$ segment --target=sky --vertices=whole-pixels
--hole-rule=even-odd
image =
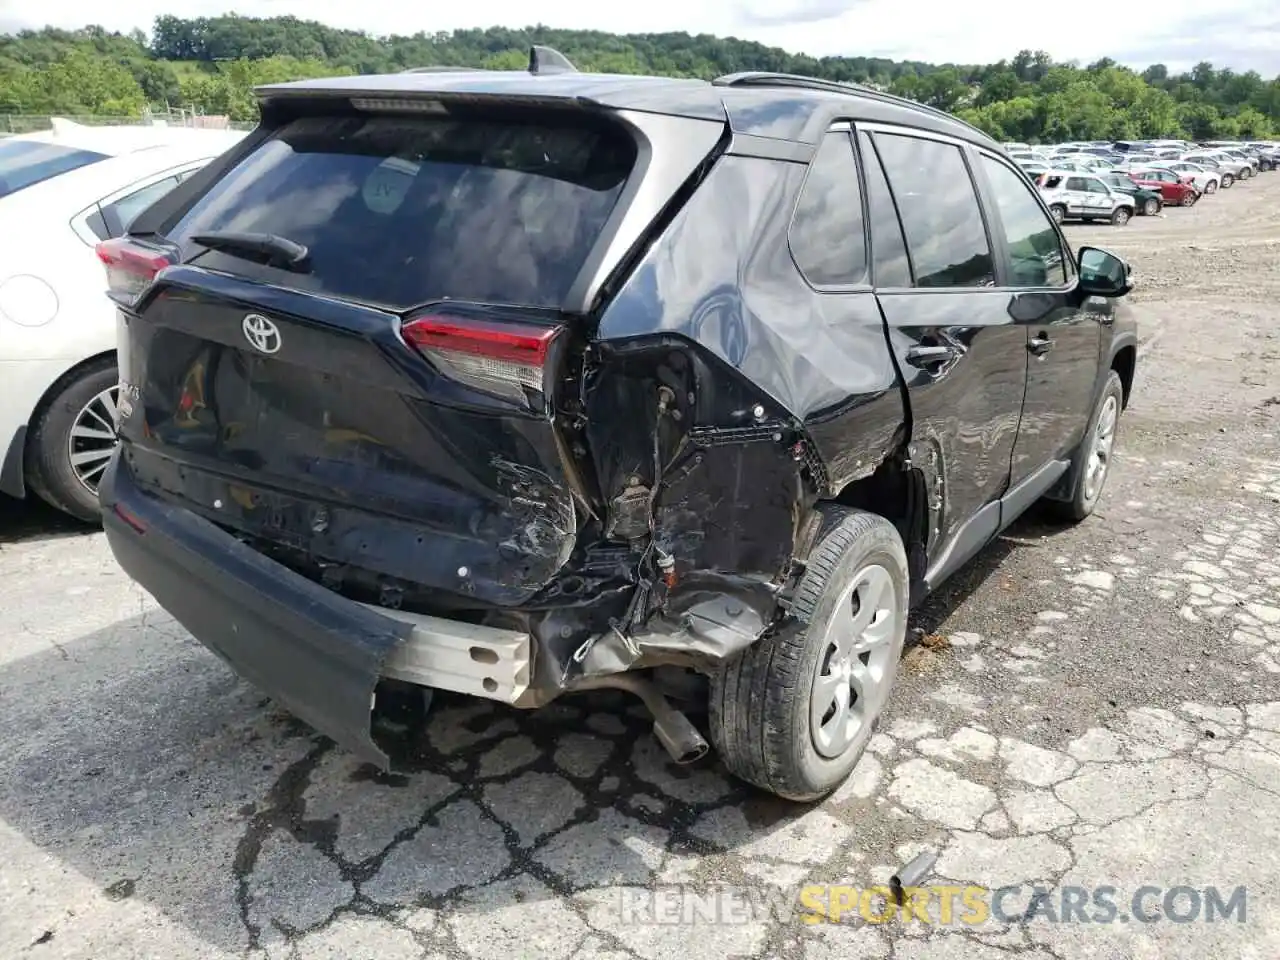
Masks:
[[[250,16],[290,15],[381,35],[495,26],[521,27],[536,21],[552,27],[603,30],[621,33],[672,31],[736,36],[810,55],[860,55],[935,62],[985,63],[1011,58],[1021,49],[1046,49],[1056,60],[1088,62],[1104,56],[1141,68],[1158,61],[1178,71],[1205,60],[1241,71],[1255,69],[1268,79],[1280,74],[1280,0],[1162,0],[1155,4],[1126,4],[1115,9],[1094,3],[1037,4],[1022,0],[644,0],[640,3],[599,0],[468,0],[462,3],[414,3],[402,0],[146,0],[104,3],[99,0],[0,0],[0,32],[47,25],[70,28],[94,24],[117,30],[149,29],[156,15],[211,16],[233,11]]]

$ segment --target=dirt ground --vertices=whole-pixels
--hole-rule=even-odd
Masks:
[[[281,714],[204,650],[118,571],[102,538],[26,505],[0,503],[0,957],[9,958],[332,958],[336,960],[722,957],[1095,960],[1270,959],[1280,956],[1280,392],[1280,176],[1274,173],[1129,227],[1068,226],[1071,241],[1110,247],[1133,261],[1142,343],[1134,400],[1121,423],[1118,459],[1098,514],[1076,529],[1053,528],[1035,514],[1017,523],[914,617],[921,643],[909,650],[890,713],[856,774],[831,800],[810,809],[767,799],[728,779],[714,761],[684,770],[669,765],[637,711],[610,697],[565,701],[533,715],[449,699],[431,722],[422,771],[380,776]],[[918,919],[875,923],[881,901],[859,897],[921,849],[939,853],[932,882],[977,886],[990,916],[943,912],[941,891]],[[814,904],[844,904],[843,923],[810,923]],[[1016,888],[996,909],[994,889]]]

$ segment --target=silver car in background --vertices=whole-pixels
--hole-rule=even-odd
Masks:
[[[1117,226],[1127,225],[1136,212],[1134,197],[1114,190],[1099,176],[1083,172],[1055,169],[1041,175],[1037,181],[1044,201],[1056,221],[1060,223],[1070,220],[1092,221],[1105,219]]]

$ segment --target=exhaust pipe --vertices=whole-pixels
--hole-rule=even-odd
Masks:
[[[686,715],[674,707],[650,681],[628,674],[615,674],[606,676],[585,678],[571,688],[571,692],[595,689],[617,689],[627,691],[637,696],[643,702],[653,718],[654,735],[675,762],[682,765],[693,763],[709,753],[709,745]]]

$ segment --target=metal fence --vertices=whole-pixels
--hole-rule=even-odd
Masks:
[[[252,122],[232,121],[226,116],[196,114],[184,111],[172,111],[168,113],[154,112],[138,116],[105,116],[101,115],[69,116],[59,115],[57,119],[63,119],[85,126],[148,125],[160,125],[243,130],[251,130],[256,125]],[[38,132],[51,129],[54,117],[49,115],[9,114],[0,114],[0,136]]]

